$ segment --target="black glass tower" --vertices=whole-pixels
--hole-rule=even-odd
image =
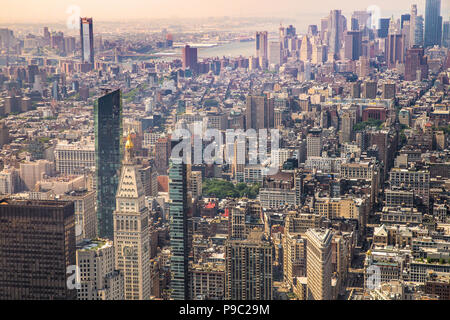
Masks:
[[[441,0],[426,0],[425,17],[425,25],[424,46],[428,47],[441,44],[442,28],[442,18],[440,15]]]
[[[171,298],[175,300],[184,300],[188,299],[188,243],[187,216],[187,181],[186,164],[181,162],[181,158],[173,158],[170,160],[169,179],[170,213],[170,234],[171,256],[170,264],[171,274]]]
[[[122,126],[122,113],[121,94],[120,89],[113,91],[106,91],[106,94],[99,98],[94,107],[95,142],[96,162],[97,194],[97,207],[98,229],[99,237],[113,239],[113,212],[115,209],[115,200],[118,183],[121,164],[122,152],[121,148]]]

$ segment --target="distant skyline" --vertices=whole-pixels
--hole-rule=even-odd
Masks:
[[[72,6],[79,6],[81,16],[93,17],[97,21],[160,19],[193,18],[221,17],[225,16],[248,17],[285,17],[290,19],[309,14],[321,14],[326,15],[331,9],[341,9],[345,15],[357,10],[364,10],[373,4],[381,8],[381,17],[388,17],[393,14],[408,13],[412,4],[418,4],[419,14],[424,14],[425,6],[425,0],[365,0],[353,1],[319,0],[307,3],[297,0],[186,0],[89,0],[3,0],[0,9],[0,24],[11,23],[54,23],[67,21],[71,13],[66,11]],[[450,1],[443,0],[441,6],[441,12],[444,21],[448,20],[450,15]]]

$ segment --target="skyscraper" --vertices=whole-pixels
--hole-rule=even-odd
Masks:
[[[265,96],[247,96],[246,103],[246,111],[245,115],[246,121],[246,130],[252,128],[256,130],[266,128],[273,128],[274,122],[274,103],[273,99],[269,99]]]
[[[258,59],[260,68],[265,69],[267,64],[268,56],[268,33],[269,32],[266,31],[262,32],[256,32],[256,56]]]
[[[119,178],[119,173],[121,162],[122,114],[121,91],[118,89],[114,91],[105,90],[105,95],[99,98],[94,107],[95,147],[96,157],[97,199],[98,235],[103,238],[113,239],[113,212],[115,209],[115,200]]]
[[[116,196],[116,209],[114,212],[114,235],[115,257],[116,268],[122,272],[124,276],[124,298],[127,300],[146,300],[150,298],[150,279],[149,218],[148,208],[146,206],[144,190],[139,171],[140,167],[135,162],[133,155],[133,144],[131,140],[131,135],[128,135],[127,141],[125,145],[125,155],[122,165],[121,174]]]
[[[332,54],[334,59],[337,59],[340,51],[341,43],[340,38],[343,31],[341,27],[342,26],[341,17],[341,10],[332,10],[330,13],[328,28],[330,33],[329,44],[329,54]]]
[[[418,5],[414,4],[411,6],[410,21],[410,47],[416,45],[416,26],[417,10],[417,6]]]
[[[445,21],[443,25],[442,42],[442,46],[448,48],[450,48],[450,21]]]
[[[442,17],[440,16],[441,0],[426,0],[425,17],[425,27],[424,42],[424,46],[427,47],[441,44],[442,28]]]
[[[332,254],[331,246],[332,238],[332,232],[328,229],[310,229],[306,232],[307,244],[307,284],[308,296],[313,300],[330,300],[332,297],[331,287],[332,265],[332,260],[331,262]]]
[[[424,54],[424,48],[414,47],[407,50],[405,60],[405,72],[404,79],[407,81],[413,81],[418,80],[420,81],[428,77],[428,69],[427,58]]]
[[[405,63],[404,62],[405,40],[405,36],[395,29],[394,24],[392,19],[391,24],[389,28],[389,33],[385,43],[385,58],[387,62],[388,68],[395,68],[399,64]]]
[[[370,81],[368,80],[364,82],[362,86],[362,98],[367,99],[375,99],[377,94],[377,82],[375,81]]]
[[[227,240],[225,245],[226,249],[225,289],[225,299],[230,300],[271,300],[273,293],[273,274],[272,270],[273,262],[273,245],[262,232],[255,230],[250,233],[246,240],[238,239]]]
[[[94,50],[93,27],[93,22],[92,18],[80,18],[80,40],[81,44],[82,62],[89,63],[93,66],[94,64]]]
[[[182,54],[183,70],[185,70],[188,68],[194,72],[197,72],[197,68],[198,64],[197,59],[197,48],[193,48],[188,45],[186,45],[186,46],[182,48]]]
[[[281,52],[281,43],[278,41],[270,41],[269,44],[269,64],[274,65],[281,65],[282,63],[281,57],[282,59]]]
[[[308,36],[306,34],[302,39],[300,50],[300,60],[305,62],[306,61],[311,60],[312,54],[312,46]]]
[[[354,60],[358,60],[361,55],[362,47],[361,48],[362,43],[362,39],[361,32],[357,31],[346,31],[344,37],[344,57],[345,59]]]
[[[415,32],[415,36],[414,41],[415,45],[422,46],[423,46],[424,40],[424,19],[422,15],[416,17]]]
[[[314,128],[309,131],[309,132],[307,136],[307,158],[314,157],[320,157],[322,152],[322,130],[319,128]]]
[[[188,190],[187,183],[187,168],[185,163],[183,163],[181,158],[172,157],[170,161],[169,175],[170,217],[170,242],[171,250],[170,265],[171,279],[170,283],[171,293],[171,298],[175,300],[184,300],[188,299],[188,291],[189,277],[188,270],[188,252],[187,203],[187,194]]]
[[[377,34],[379,38],[387,38],[388,34],[389,26],[390,22],[390,18],[382,18],[380,19],[379,20],[379,25],[377,30]]]
[[[69,288],[68,284],[70,273],[75,274],[76,256],[74,203],[67,201],[16,200],[8,199],[1,199],[0,205],[0,300],[47,300],[76,299],[76,292],[75,287]],[[69,268],[73,266],[73,271]]]

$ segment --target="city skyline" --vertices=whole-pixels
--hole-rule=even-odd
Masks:
[[[68,3],[44,0],[17,12],[12,1],[3,7],[13,19],[23,19],[30,13],[45,20],[39,23],[10,24],[0,30],[0,300],[146,300],[164,308],[167,315],[220,315],[220,307],[204,307],[202,300],[223,300],[223,314],[244,314],[275,315],[272,300],[283,300],[298,309],[296,300],[450,300],[450,20],[441,0],[361,2],[357,5],[322,0],[313,4],[284,0],[276,2],[250,0],[241,5],[236,1],[109,1]],[[52,23],[52,15],[62,10],[69,16],[59,24]],[[136,19],[145,15],[146,22],[101,22],[117,18]],[[229,300],[258,301],[237,305]],[[231,14],[238,18],[217,16]]]

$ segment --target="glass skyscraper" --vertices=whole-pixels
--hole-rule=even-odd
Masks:
[[[187,171],[186,164],[181,162],[181,158],[173,158],[170,160],[169,175],[170,216],[170,235],[171,257],[170,263],[171,273],[171,298],[175,300],[184,300],[188,299],[188,243],[187,216]]]
[[[440,16],[441,0],[426,0],[425,17],[425,25],[424,46],[427,47],[441,44],[442,28],[442,17]]]
[[[92,18],[80,18],[80,40],[81,44],[82,62],[87,63],[94,64],[94,51],[93,28],[93,23]]]
[[[97,193],[97,207],[98,227],[99,237],[113,239],[113,212],[115,209],[115,200],[121,165],[122,152],[121,148],[122,126],[122,114],[121,93],[119,88],[117,90],[108,92],[99,98],[94,108],[95,141],[96,163]]]

